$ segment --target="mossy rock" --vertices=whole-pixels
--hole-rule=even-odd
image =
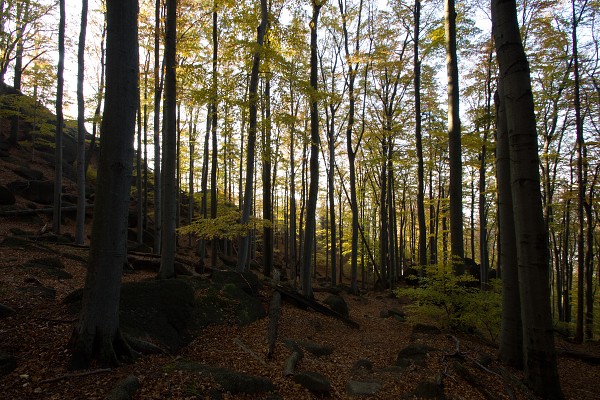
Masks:
[[[257,297],[250,295],[233,283],[224,284],[222,291],[228,297],[238,302],[238,304],[235,309],[235,315],[239,325],[247,325],[257,320],[266,316],[267,314],[261,302]]]

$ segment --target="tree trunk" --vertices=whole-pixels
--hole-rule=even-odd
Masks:
[[[55,146],[55,164],[54,187],[54,197],[53,232],[59,236],[61,229],[61,212],[62,190],[62,169],[63,153],[62,149],[63,145],[63,127],[64,123],[63,110],[64,67],[65,49],[65,0],[59,0],[60,13],[58,43],[58,56],[57,83],[56,106],[56,123]]]
[[[263,272],[265,276],[271,276],[273,265],[273,226],[274,222],[273,217],[271,174],[272,161],[271,140],[271,114],[270,101],[271,81],[267,71],[267,76],[265,79],[265,108],[264,135],[262,176],[263,184],[263,219],[271,223],[264,226],[263,231]]]
[[[85,185],[86,181],[85,166],[85,107],[83,90],[84,78],[84,71],[85,47],[87,24],[88,4],[88,0],[82,0],[81,21],[78,48],[78,65],[77,88],[77,99],[78,113],[77,117],[78,131],[77,162],[77,203],[76,226],[75,240],[76,244],[83,244],[85,239],[84,231],[85,221],[85,202],[86,196]]]
[[[547,399],[562,399],[563,395],[561,390],[557,371],[548,283],[549,277],[548,242],[543,217],[541,198],[537,136],[533,97],[528,63],[523,47],[520,35],[515,1],[492,0],[492,16],[493,30],[504,95],[501,101],[505,102],[510,154],[512,193],[517,248],[519,284],[523,330],[525,380],[535,393]]]
[[[257,128],[257,115],[258,93],[259,71],[262,48],[268,24],[268,5],[267,0],[261,0],[261,21],[257,31],[257,47],[254,53],[249,88],[249,115],[246,166],[246,178],[244,192],[244,197],[241,221],[242,224],[248,224],[252,210],[253,203],[252,199],[253,195],[255,160],[256,134]],[[237,271],[245,271],[248,259],[250,243],[250,232],[248,231],[246,236],[240,238]]]
[[[306,217],[304,244],[302,258],[302,288],[304,296],[308,298],[313,298],[311,277],[310,275],[312,254],[315,248],[314,237],[316,230],[316,209],[318,193],[319,167],[319,162],[318,158],[320,140],[319,129],[318,102],[316,96],[318,88],[317,39],[317,30],[319,13],[323,3],[317,3],[318,0],[313,0],[312,5],[312,16],[310,24],[310,47],[311,51],[310,60],[310,85],[311,89],[310,126],[311,139],[310,152],[310,178]]]
[[[218,79],[217,73],[218,51],[218,23],[217,4],[215,0],[213,4],[212,21],[212,35],[213,47],[212,64],[211,111],[211,139],[212,143],[211,158],[211,175],[210,179],[211,183],[211,219],[216,219],[218,214],[217,181],[217,165],[218,161],[217,156],[218,152],[217,143],[217,135],[218,113],[217,109],[218,99],[217,89]],[[217,262],[218,244],[218,238],[211,239],[211,266],[215,267]]]
[[[162,93],[162,83],[161,79],[162,73],[160,63],[160,31],[161,9],[161,0],[155,0],[154,53],[154,130],[153,134],[154,138],[154,245],[153,252],[156,254],[161,254],[161,236],[162,230],[161,226],[162,222],[162,204],[161,171],[160,134],[160,105]]]
[[[119,320],[120,281],[124,262],[126,262],[127,222],[130,186],[134,154],[133,143],[135,128],[138,60],[137,21],[138,3],[134,0],[107,0],[107,55],[106,66],[107,78],[106,99],[102,124],[103,140],[98,169],[95,210],[89,259],[79,322],[72,335],[70,344],[73,351],[70,367],[75,369],[88,368],[94,358],[104,365],[116,365],[120,359],[131,357],[131,351],[120,333]]]
[[[518,276],[517,246],[516,241],[513,210],[508,139],[508,131],[502,84],[501,79],[498,83],[498,90],[496,99],[496,118],[497,122],[496,151],[496,170],[498,186],[498,199],[500,254],[500,263],[503,269],[502,274],[503,278],[502,291],[502,310],[499,357],[505,363],[518,369],[523,368],[523,337]]]
[[[421,4],[420,0],[416,0],[414,12],[414,54],[413,58],[414,78],[415,104],[415,128],[417,163],[417,179],[418,183],[417,196],[417,214],[419,235],[418,238],[418,262],[421,267],[427,265],[427,234],[425,217],[424,194],[424,163],[423,158],[422,135],[421,94],[420,96],[421,76],[421,62],[419,58],[420,13],[421,9]]]
[[[445,0],[446,59],[448,83],[448,123],[450,188],[449,192],[450,204],[450,235],[452,264],[457,275],[464,274],[463,217],[462,204],[462,165],[461,142],[461,129],[459,109],[459,88],[456,37],[456,13],[454,0]]]
[[[158,279],[166,279],[174,277],[174,260],[176,249],[176,206],[177,192],[176,165],[177,154],[176,81],[176,28],[177,0],[166,0],[166,14],[165,67],[165,96],[163,116],[164,120],[162,174],[162,192],[163,198],[161,204],[163,208],[161,214],[162,219],[161,248],[161,260]]]

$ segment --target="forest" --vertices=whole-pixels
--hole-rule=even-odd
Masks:
[[[235,2],[228,0],[85,0],[71,5],[62,0],[0,0],[0,269],[0,378],[12,398],[294,398],[370,396],[374,398],[595,398],[599,392],[600,222],[598,185],[600,178],[600,2],[595,0],[423,1],[332,0]]]

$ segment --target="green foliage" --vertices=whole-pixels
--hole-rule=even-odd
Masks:
[[[245,236],[250,229],[261,229],[271,223],[269,221],[257,218],[251,218],[247,224],[240,223],[241,217],[241,213],[237,210],[231,209],[214,219],[200,217],[196,219],[190,224],[182,227],[178,229],[178,233],[183,235],[191,233],[208,240],[215,238],[224,239],[234,239],[240,236]]]
[[[420,286],[416,288],[399,288],[394,292],[398,297],[405,296],[413,299],[414,303],[406,307],[410,312],[409,319],[415,322],[435,323],[446,329],[470,332],[478,332],[494,343],[497,339],[500,330],[501,312],[501,285],[499,280],[493,281],[490,291],[482,291],[469,285],[477,281],[470,275],[455,276],[449,269],[440,269],[433,267],[428,270],[426,276],[420,280]]]

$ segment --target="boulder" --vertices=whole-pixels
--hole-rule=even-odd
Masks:
[[[310,371],[304,371],[300,373],[293,376],[293,381],[303,386],[313,393],[317,395],[329,395],[331,391],[332,387],[330,381],[323,375],[319,373]]]
[[[250,271],[241,272],[230,270],[214,270],[212,274],[212,280],[214,288],[220,289],[227,284],[232,284],[247,293],[247,294],[255,296],[259,294],[259,291],[263,286],[256,274]]]
[[[330,308],[345,317],[349,319],[349,311],[348,306],[345,300],[341,296],[333,295],[329,295],[324,301],[325,304],[329,305]]]
[[[28,181],[15,181],[8,184],[8,188],[12,193],[20,195],[26,199],[35,203],[49,205],[53,203],[54,184],[50,181],[32,180]]]
[[[0,303],[0,319],[3,318],[7,317],[15,313],[16,311],[12,308],[3,304]]]
[[[442,385],[435,382],[429,381],[420,381],[417,387],[412,393],[412,395],[418,398],[429,399],[437,399],[441,400],[445,399],[445,397]]]
[[[318,357],[320,356],[324,356],[332,354],[335,349],[331,346],[324,345],[324,346],[318,344],[310,340],[301,341],[297,343],[304,348],[308,352]]]
[[[397,359],[395,363],[396,366],[404,367],[408,365],[413,364],[417,365],[424,366],[426,357],[429,352],[436,349],[426,345],[418,344],[413,343],[398,352]]]
[[[106,400],[130,400],[134,399],[135,394],[139,388],[140,385],[139,378],[133,375],[129,375],[129,376],[119,382],[116,387],[112,390],[106,398]]]
[[[352,367],[352,371],[358,372],[359,371],[365,371],[372,372],[373,368],[373,362],[367,359],[359,359],[354,363]]]
[[[0,185],[0,205],[11,205],[15,204],[16,200],[14,195],[9,189],[4,186]]]
[[[372,382],[354,381],[352,380],[347,382],[346,386],[346,390],[349,395],[356,396],[366,396],[375,395],[382,387],[381,383],[377,382]]]
[[[235,313],[238,324],[242,326],[247,325],[257,320],[266,316],[267,314],[260,300],[256,297],[247,293],[241,288],[238,287],[234,284],[230,283],[224,285],[221,292],[229,298],[239,302],[235,308]]]
[[[17,366],[16,357],[13,356],[2,352],[0,352],[0,377],[3,376],[7,375],[11,372],[16,369]]]

